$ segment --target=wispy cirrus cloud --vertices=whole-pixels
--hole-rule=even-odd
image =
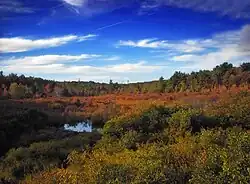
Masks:
[[[92,39],[98,35],[89,34],[89,35],[82,36],[72,35],[68,35],[60,37],[47,38],[43,39],[34,39],[34,40],[21,37],[4,38],[0,38],[0,53],[6,53],[19,52],[23,52],[38,49],[42,49],[46,48],[57,47],[68,43],[72,41],[82,42],[83,41],[87,40]]]
[[[122,7],[128,7],[135,4],[141,5],[140,6],[139,12],[145,12],[153,10],[156,10],[161,7],[167,6],[181,8],[191,9],[196,11],[205,12],[216,12],[221,15],[228,15],[237,18],[250,18],[250,0],[191,0],[193,1],[187,0],[140,0],[142,1],[134,0],[118,0],[120,1],[114,0],[61,0],[69,5],[74,6],[72,7],[77,8],[80,13],[84,15],[92,15],[107,12],[109,12]]]
[[[118,22],[112,24],[106,25],[98,28],[95,30],[101,30],[105,29],[119,25],[124,23],[128,21],[129,20],[126,20]]]
[[[73,9],[73,12],[86,16],[90,16],[103,13],[110,12],[125,7],[139,7],[137,11],[142,12],[152,11],[164,6],[182,8],[191,9],[195,11],[204,12],[215,12],[221,15],[228,15],[235,18],[250,18],[250,0],[188,0],[128,0],[68,0],[55,0],[54,2],[58,1],[58,5],[61,6],[63,3],[63,6],[71,10]],[[35,12],[35,5],[25,1],[15,0],[1,0],[0,5],[0,13],[6,12],[27,13],[31,13]],[[54,8],[54,4],[49,8]]]
[[[0,3],[0,12],[1,14],[10,12],[19,13],[33,13],[34,11],[34,9],[24,5],[24,4],[19,1],[15,0],[1,0]]]
[[[180,52],[198,52],[204,50],[204,48],[196,43],[196,40],[189,40],[178,42],[173,42],[166,40],[161,40],[154,38],[147,38],[149,39],[144,39],[136,41],[128,40],[120,40],[118,44],[115,45],[118,47],[124,46],[133,47],[145,48],[158,49],[163,49],[176,50]]]
[[[80,14],[84,16],[92,16],[98,14],[106,13],[107,12],[111,12],[117,9],[119,9],[123,7],[129,7],[135,3],[137,3],[137,0],[95,0],[60,0],[65,3],[66,7],[68,5],[74,8],[74,11],[78,14]]]
[[[117,56],[111,56],[113,57],[108,57],[103,59],[103,60],[108,61],[116,61],[121,60],[121,57]]]
[[[87,1],[83,0],[63,0],[64,2],[73,6],[80,7]]]
[[[85,40],[90,40],[98,36],[99,35],[91,34],[87,34],[89,35],[82,36],[78,36],[78,42],[87,41]]]
[[[245,25],[239,30],[235,30],[218,33],[217,33],[213,35],[209,38],[191,39],[174,41],[166,40],[162,40],[155,38],[150,38],[138,40],[134,41],[135,40],[121,40],[115,45],[118,47],[126,46],[127,47],[149,48],[156,49],[149,52],[153,52],[159,52],[157,53],[164,52],[178,52],[191,53],[195,52],[200,53],[198,52],[203,52],[209,49],[215,50],[227,47],[228,48],[233,48],[242,49],[242,47],[246,47],[246,45],[250,45],[250,25]]]
[[[40,65],[38,66],[45,65],[58,63],[62,64],[63,63],[70,63],[78,61],[83,61],[89,59],[98,58],[96,57],[101,57],[100,55],[90,54],[82,54],[80,55],[44,55],[34,56],[30,56],[15,58],[16,57],[12,58],[3,60],[1,61],[0,59],[0,64],[5,65],[11,65],[15,66],[16,65],[20,67],[25,66],[31,66]]]
[[[156,9],[163,6],[169,6],[173,7],[191,9],[196,11],[205,12],[216,12],[221,15],[227,15],[231,16],[235,18],[250,18],[250,1],[248,0],[191,0],[193,1],[187,0],[145,0],[144,2],[143,0],[141,7],[143,11],[149,10]]]

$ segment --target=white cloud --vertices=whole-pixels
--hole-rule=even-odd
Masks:
[[[250,25],[245,25],[247,26],[244,26],[241,33],[241,38],[240,36],[241,42],[240,42],[242,49],[242,50],[246,50],[250,51]]]
[[[197,56],[189,54],[188,54],[186,55],[181,55],[172,57],[172,60],[175,61],[188,61],[192,60]]]
[[[137,41],[128,40],[126,41],[120,40],[120,41],[118,45],[119,46],[129,46],[134,47],[151,48],[163,48],[167,46],[167,42],[166,44],[165,41],[155,41],[158,39],[152,38],[150,39],[145,39]]]
[[[78,38],[78,42],[80,42],[88,40],[92,38],[94,38],[98,36],[94,34],[89,34],[85,36],[79,36]]]
[[[38,58],[36,63],[34,63],[28,64],[26,61],[21,64],[23,65],[17,64],[18,62],[19,61],[23,59],[15,59],[8,61],[8,60],[3,62],[2,68],[3,68],[5,72],[16,72],[31,73],[36,72],[34,73],[51,74],[56,74],[60,73],[71,74],[79,74],[83,73],[88,74],[99,74],[118,73],[144,73],[151,72],[155,70],[159,69],[160,66],[148,65],[144,62],[132,63],[127,63],[112,65],[108,65],[100,67],[99,66],[79,65],[68,65],[64,64],[62,60],[57,57],[58,64],[55,59],[51,60],[48,62],[40,62],[40,57],[42,56],[37,56]],[[69,61],[69,59],[68,58],[63,61]],[[45,69],[46,67],[46,70],[37,70],[40,69]],[[26,59],[29,57],[25,57]],[[34,57],[33,60],[35,60]]]
[[[86,0],[63,0],[64,2],[73,6],[80,7],[84,4],[85,1],[86,3]]]
[[[118,56],[113,56],[111,57],[105,58],[102,60],[109,61],[116,61],[122,59]]]
[[[245,25],[239,30],[235,30],[218,33],[213,35],[209,38],[203,39],[195,39],[174,41],[154,39],[149,38],[136,41],[130,40],[125,41],[121,40],[118,44],[118,46],[123,46],[143,48],[151,48],[150,53],[155,53],[155,57],[163,57],[168,60],[174,62],[183,62],[184,68],[201,69],[211,69],[217,65],[226,62],[230,62],[234,64],[238,64],[244,61],[250,61],[250,25]]]
[[[115,65],[111,66],[107,66],[106,69],[111,72],[122,73],[149,73],[157,70],[161,66],[151,65],[147,65],[145,61],[140,61],[142,62],[134,63],[128,63]]]
[[[117,46],[123,46],[134,47],[145,48],[158,49],[150,52],[182,52],[186,53],[203,52],[210,48],[216,49],[220,49],[223,47],[235,47],[240,45],[240,39],[242,36],[242,40],[247,40],[246,37],[249,37],[249,32],[248,30],[250,26],[246,25],[248,26],[244,26],[242,30],[238,30],[230,31],[219,33],[216,34],[211,36],[211,38],[203,39],[193,39],[174,41],[166,40],[162,40],[154,38],[149,38],[135,41],[131,40],[120,40]],[[246,42],[250,43],[250,40]]]
[[[28,51],[30,50],[47,48],[60,46],[68,43],[72,41],[80,41],[78,42],[84,41],[97,36],[98,35],[94,35],[90,34],[85,36],[67,35],[68,36],[50,38],[33,40],[20,37],[4,38],[0,38],[0,53],[22,52]]]
[[[234,48],[224,48],[218,51],[213,52],[200,55],[183,55],[175,56],[171,59],[174,61],[190,61],[194,62],[205,63],[213,66],[213,67],[217,64],[213,64],[214,61],[219,63],[222,61],[228,61],[234,57],[238,57],[245,56],[246,53],[239,52]]]
[[[196,43],[204,47],[206,52],[201,54],[197,53],[189,54],[181,54],[171,57],[171,61],[182,61],[188,63],[189,67],[193,69],[211,69],[217,65],[221,64],[223,62],[229,62],[235,64],[239,64],[244,61],[250,61],[250,50],[248,49],[250,45],[250,41],[248,39],[249,34],[248,30],[250,25],[246,25],[240,30],[234,31],[230,31],[214,35],[211,39],[201,40]]]
[[[196,41],[192,40],[189,40],[181,42],[171,42],[167,40],[161,40],[153,38],[148,38],[150,39],[145,39],[137,41],[128,40],[126,41],[120,40],[118,44],[117,45],[118,47],[121,46],[139,47],[143,48],[162,49],[167,49],[176,50],[182,52],[188,52],[186,53],[193,52],[198,52],[204,50],[204,48],[197,44],[196,45]]]
[[[6,73],[14,73],[44,77],[51,79],[60,80],[77,80],[79,77],[83,80],[96,80],[104,82],[108,82],[109,79],[115,79],[120,82],[128,79],[132,81],[139,81],[148,80],[152,79],[152,73],[157,74],[158,78],[158,72],[163,70],[167,66],[149,64],[145,61],[141,61],[130,63],[128,62],[119,64],[100,66],[96,66],[86,65],[81,62],[75,62],[82,60],[97,57],[96,55],[83,55],[76,56],[60,55],[30,56],[19,58],[4,59],[0,60],[0,65],[2,70]]]
[[[75,13],[80,14],[87,17],[102,13],[111,12],[114,10],[119,9],[123,7],[128,7],[137,1],[138,0],[60,0],[64,2],[65,2],[67,8],[70,10],[73,8]]]
[[[216,52],[212,52],[207,54],[199,55],[195,55],[185,56],[187,55],[176,56],[173,58],[171,58],[175,61],[180,61],[191,62],[188,64],[193,70],[198,69],[211,69],[220,64],[224,62],[229,62],[237,65],[241,63],[247,59],[250,59],[250,52],[241,52],[238,50],[234,48],[224,48]]]
[[[4,59],[1,63],[5,65],[16,65],[20,67],[26,66],[43,65],[51,64],[56,63],[73,62],[77,61],[90,59],[98,57],[101,57],[98,55],[83,54],[79,55],[47,55],[33,56],[29,56],[18,58],[13,58],[5,60]]]

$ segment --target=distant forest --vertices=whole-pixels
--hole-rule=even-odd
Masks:
[[[204,90],[211,90],[215,88],[224,87],[228,89],[234,86],[238,87],[243,86],[250,86],[250,63],[242,63],[239,67],[235,67],[231,64],[226,62],[210,70],[201,70],[198,72],[193,72],[189,74],[176,71],[170,79],[166,80],[161,76],[158,81],[125,84],[114,83],[111,79],[109,83],[81,82],[82,81],[69,82],[60,82],[32,77],[26,77],[23,75],[19,76],[15,74],[4,75],[4,71],[0,71],[0,98],[4,99],[8,98],[12,98],[16,99],[25,98],[57,96],[61,97],[80,96],[95,96],[109,94],[148,93],[181,92],[198,92]]]

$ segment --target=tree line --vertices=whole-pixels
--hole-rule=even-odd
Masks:
[[[12,73],[8,75],[4,75],[2,71],[0,73],[0,98],[29,98],[36,97],[59,96],[65,97],[70,96],[92,96],[109,94],[146,93],[182,92],[198,92],[204,90],[211,90],[222,86],[228,89],[232,87],[249,86],[250,84],[250,63],[248,62],[242,63],[238,68],[227,62],[222,63],[211,70],[201,70],[197,72],[193,72],[189,74],[177,71],[170,78],[166,80],[162,77],[161,77],[156,81],[136,83],[122,84],[114,83],[111,79],[109,83],[97,83],[92,81],[86,82],[79,81],[71,82],[59,82],[40,78],[20,76]]]

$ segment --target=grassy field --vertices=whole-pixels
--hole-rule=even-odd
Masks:
[[[161,93],[163,94],[155,93],[147,94],[115,95],[117,94],[109,95],[98,96],[88,97],[58,97],[43,98],[19,100],[2,100],[0,104],[2,112],[1,114],[4,115],[24,109],[37,109],[48,114],[51,120],[65,121],[65,116],[68,121],[80,120],[88,118],[93,120],[94,123],[99,121],[105,121],[113,117],[117,116],[129,114],[146,109],[152,105],[166,105],[170,106],[175,105],[187,105],[198,108],[204,106],[209,103],[213,103],[221,99],[227,99],[230,95],[235,94],[243,90],[246,91],[250,91],[249,89],[245,88],[232,88],[230,91],[225,89],[215,90],[211,92],[210,91],[198,92],[194,93],[190,92],[176,93]]]

